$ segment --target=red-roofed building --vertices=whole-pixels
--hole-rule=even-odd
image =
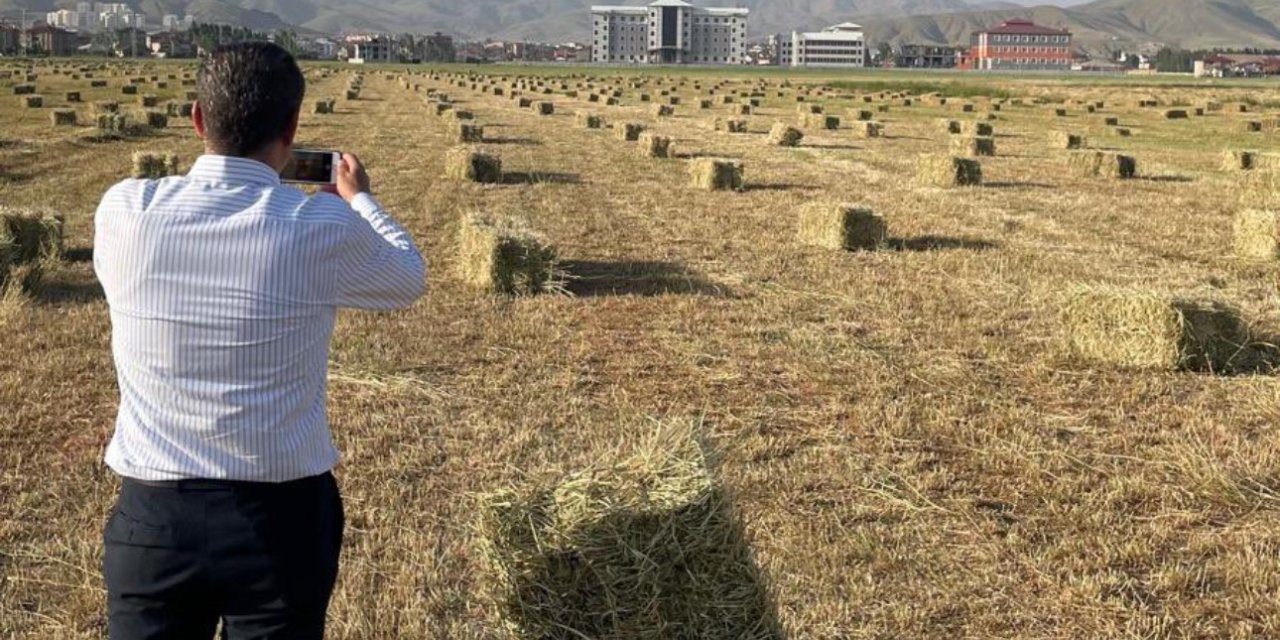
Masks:
[[[994,28],[973,33],[969,54],[965,60],[963,68],[987,71],[1070,71],[1073,62],[1072,35],[1069,31],[1040,26],[1026,20],[1009,20]]]

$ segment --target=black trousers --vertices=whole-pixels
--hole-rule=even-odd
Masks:
[[[279,484],[194,480],[149,484],[125,478],[118,503],[105,528],[104,574],[108,593],[108,625],[110,640],[210,640],[222,622],[224,640],[317,640],[323,638],[326,612],[336,578],[344,523],[341,499],[333,475],[327,474]]]

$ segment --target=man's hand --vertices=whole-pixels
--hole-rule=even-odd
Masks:
[[[358,158],[354,155],[349,153],[343,153],[341,161],[338,165],[336,173],[336,194],[349,203],[360,193],[370,193],[370,179],[365,169]]]

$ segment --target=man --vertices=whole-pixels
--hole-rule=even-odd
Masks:
[[[425,264],[413,241],[369,193],[369,180],[357,157],[344,153],[334,193],[307,194],[280,184],[279,174],[290,158],[304,93],[304,79],[292,56],[269,42],[221,47],[201,64],[193,123],[207,150],[187,175],[154,181],[128,179],[109,190],[97,211],[94,265],[110,306],[113,351],[120,390],[120,407],[105,462],[122,477],[122,493],[104,531],[109,635],[114,640],[211,639],[219,622],[230,640],[322,638],[327,605],[336,578],[343,523],[341,502],[331,470],[339,459],[326,422],[325,397],[329,344],[338,307],[385,310],[407,307],[424,293]]]

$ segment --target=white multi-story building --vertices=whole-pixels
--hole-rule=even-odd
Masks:
[[[779,65],[797,67],[864,67],[866,60],[866,44],[862,26],[854,23],[844,23],[827,28],[820,32],[792,32],[790,39],[779,37]]]
[[[350,53],[346,61],[353,64],[393,62],[393,42],[389,36],[378,34],[361,34],[359,35],[351,35],[345,38],[345,43],[349,48]]]
[[[748,8],[698,8],[682,0],[658,0],[647,6],[592,6],[592,62],[605,63],[680,64],[742,64],[746,62]]]

